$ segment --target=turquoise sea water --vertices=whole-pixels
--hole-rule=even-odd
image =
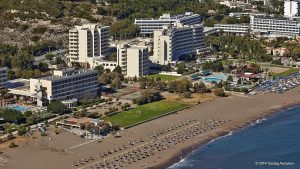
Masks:
[[[240,130],[211,142],[206,145],[199,148],[193,152],[180,162],[173,165],[168,169],[300,169],[300,106],[296,106],[280,112],[273,116]]]

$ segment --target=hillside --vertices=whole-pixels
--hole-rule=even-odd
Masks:
[[[148,0],[105,0],[105,2],[95,3],[95,0],[78,1],[48,0],[0,0],[0,37],[5,43],[18,45],[20,47],[34,44],[38,42],[46,40],[59,41],[65,40],[64,46],[68,44],[65,37],[67,36],[67,30],[74,25],[91,22],[96,22],[111,26],[111,33],[115,38],[133,37],[139,32],[138,28],[134,25],[134,19],[142,17],[157,17],[167,12],[173,14],[183,13],[189,11],[200,14],[205,18],[208,18],[208,9],[213,9],[221,16],[230,12],[230,9],[217,3],[211,2],[200,4],[198,0],[151,0],[151,4]],[[36,32],[35,29],[42,30]]]

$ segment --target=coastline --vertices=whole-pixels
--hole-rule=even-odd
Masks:
[[[199,140],[199,142],[193,145],[187,146],[178,150],[178,153],[177,153],[169,159],[157,165],[150,167],[147,168],[152,169],[166,169],[179,162],[184,159],[195,150],[217,139],[221,139],[222,138],[230,135],[230,133],[239,131],[250,126],[252,124],[256,124],[258,120],[267,119],[271,116],[275,115],[281,111],[285,110],[292,107],[300,105],[300,101],[296,102],[283,105],[277,108],[273,108],[264,112],[261,113],[264,114],[260,117],[252,119],[247,120],[249,121],[244,122],[244,124],[233,127],[232,130],[222,130],[214,134],[216,135],[203,140]]]
[[[300,86],[281,94],[260,94],[253,96],[232,96],[225,98],[216,98],[215,100],[202,103],[176,113],[153,120],[125,130],[121,132],[121,138],[108,137],[100,143],[96,142],[89,142],[68,132],[63,132],[58,135],[50,133],[51,141],[47,137],[30,141],[26,143],[18,143],[19,147],[15,149],[4,149],[1,157],[13,162],[5,163],[7,169],[15,169],[19,168],[28,169],[36,168],[55,169],[73,169],[78,167],[72,167],[72,163],[81,159],[92,156],[97,157],[94,161],[80,166],[80,168],[89,168],[89,166],[103,161],[103,159],[98,157],[99,152],[111,150],[118,145],[127,145],[129,141],[141,139],[140,138],[144,139],[146,143],[150,141],[149,134],[174,125],[189,119],[194,119],[199,122],[207,122],[214,119],[219,120],[230,119],[230,121],[196,136],[175,145],[164,151],[154,152],[156,154],[130,164],[126,164],[121,168],[128,169],[136,168],[143,169],[166,168],[178,162],[197,148],[204,145],[213,140],[226,135],[232,131],[236,131],[246,127],[260,119],[267,118],[277,112],[288,108],[292,106],[300,104]],[[36,159],[34,163],[27,163],[32,159]],[[131,149],[141,145],[130,146]],[[112,154],[112,156],[118,155],[120,152]],[[59,167],[51,165],[53,164],[59,164]],[[49,150],[49,145],[54,148]],[[61,152],[57,150],[66,150]]]

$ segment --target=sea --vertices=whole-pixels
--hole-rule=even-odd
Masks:
[[[283,110],[282,110],[266,119],[257,120],[257,122],[237,131],[234,131],[225,136],[216,139],[200,147],[192,152],[179,162],[168,168],[169,169],[300,169],[300,106],[296,106]]]

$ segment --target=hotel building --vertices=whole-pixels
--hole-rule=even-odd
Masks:
[[[172,16],[169,14],[164,14],[158,19],[145,19],[147,18],[141,19],[135,19],[135,26],[136,24],[139,28],[142,35],[152,35],[155,30],[159,30],[163,29],[163,26],[168,25],[170,25],[176,22],[179,23],[186,24],[184,25],[189,25],[200,24],[201,22],[201,16],[197,14],[193,14],[192,12],[187,12],[184,14]]]
[[[140,46],[125,44],[118,44],[117,47],[117,61],[119,66],[121,66],[123,72],[122,73],[127,77],[138,77],[142,76],[150,74],[149,73],[149,66],[150,62],[148,52],[148,47],[146,46]]]
[[[300,35],[300,25],[298,21],[296,20],[284,18],[263,17],[259,17],[251,16],[250,23],[250,28],[253,33],[258,33],[262,35],[267,35],[267,36],[271,35],[276,36],[291,36],[291,37]]]
[[[58,70],[54,70],[53,75],[51,76],[35,79],[31,78],[29,82],[29,86],[23,86],[18,88],[10,89],[10,93],[20,96],[30,97],[37,101],[37,106],[43,106],[45,102],[50,102],[54,100],[58,100],[63,101],[72,99],[91,98],[96,97],[98,88],[98,72],[95,70],[76,70],[72,68],[68,68],[66,69]]]
[[[173,26],[165,26],[163,30],[154,31],[154,51],[153,49],[154,54],[151,59],[153,63],[164,65],[178,60],[179,56],[183,55],[196,53],[201,51],[205,49],[204,38],[203,26],[198,24],[196,25],[184,25],[176,22]]]
[[[284,3],[284,16],[288,17],[292,18],[290,17],[300,16],[300,0],[285,0]]]
[[[109,41],[110,35],[108,26],[102,26],[98,24],[88,24],[81,26],[77,26],[69,31],[69,54],[67,58],[69,63],[75,62],[79,63],[88,67],[94,67],[93,64],[93,59],[96,57],[100,57],[109,50]]]
[[[215,23],[214,28],[216,28],[223,31],[223,32],[228,33],[241,34],[245,34],[249,33],[250,26],[247,24],[216,24]]]

